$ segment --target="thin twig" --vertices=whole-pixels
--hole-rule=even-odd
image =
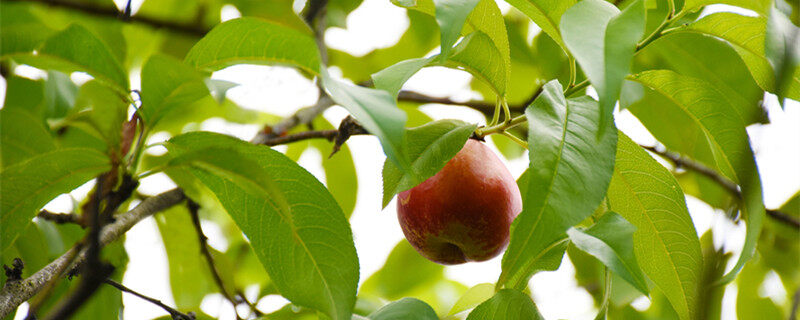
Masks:
[[[73,223],[85,228],[83,221],[80,216],[74,213],[56,213],[43,209],[37,215],[38,218],[56,223],[61,224]]]
[[[201,25],[194,23],[191,24],[181,23],[144,16],[135,15],[124,20],[124,14],[118,10],[115,6],[107,6],[101,7],[94,4],[89,4],[81,2],[64,0],[23,0],[26,2],[35,2],[54,7],[58,7],[82,12],[91,15],[111,19],[143,24],[158,29],[163,29],[195,36],[200,37],[204,36],[209,30]],[[6,1],[17,1],[22,2],[21,0],[3,0]]]
[[[238,304],[230,293],[226,289],[223,281],[217,269],[212,256],[208,248],[208,237],[203,233],[198,212],[199,206],[195,201],[188,200],[187,204],[193,224],[195,230],[197,234],[201,253],[204,257],[207,263],[213,278],[223,296],[232,304],[236,318],[241,320],[241,318],[236,310]]]
[[[112,286],[121,291],[131,294],[149,302],[156,305],[160,307],[170,314],[171,317],[175,320],[194,320],[195,316],[192,314],[185,314],[177,310],[166,305],[159,300],[146,296],[131,289],[113,280],[109,279],[105,279],[105,283]]]
[[[676,153],[664,150],[651,146],[640,146],[643,148],[667,159],[676,165],[698,173],[712,180],[718,184],[724,189],[735,197],[741,199],[742,195],[736,183],[724,177],[714,170],[700,163],[684,157]],[[771,209],[766,209],[766,215],[777,221],[788,225],[796,229],[800,229],[800,220],[797,218],[783,212]]]
[[[35,295],[51,280],[61,274],[60,270],[64,270],[70,266],[78,264],[86,258],[86,250],[79,247],[74,247],[26,279],[4,286],[0,291],[0,318],[4,318],[22,303]],[[106,245],[117,239],[137,223],[143,219],[168,208],[178,203],[184,199],[184,193],[179,189],[175,189],[147,199],[133,209],[123,214],[117,215],[114,222],[103,228],[99,243]]]

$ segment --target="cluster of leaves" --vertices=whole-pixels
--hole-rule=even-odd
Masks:
[[[800,287],[798,229],[765,219],[760,179],[745,126],[766,121],[760,105],[765,92],[800,101],[800,78],[797,18],[799,9],[781,0],[686,0],[580,1],[508,0],[514,9],[504,15],[493,0],[425,0],[392,2],[406,10],[411,24],[396,45],[358,57],[332,49],[321,55],[314,32],[293,10],[291,1],[145,1],[133,21],[169,21],[156,30],[144,23],[131,23],[28,3],[5,2],[0,13],[0,51],[8,91],[0,117],[0,213],[0,240],[3,264],[22,256],[26,277],[65,251],[82,233],[74,227],[32,219],[44,205],[114,167],[137,177],[163,171],[202,209],[203,218],[217,223],[230,244],[224,251],[211,250],[227,292],[239,292],[256,284],[260,297],[278,293],[292,302],[266,319],[332,318],[405,319],[535,319],[541,317],[526,288],[535,272],[558,269],[566,253],[575,266],[577,281],[591,293],[600,308],[599,318],[650,319],[718,318],[724,284],[738,279],[737,311],[742,319],[755,312],[783,315],[790,310],[756,294],[770,271],[778,274],[790,295]],[[530,167],[518,181],[523,197],[523,211],[514,222],[499,281],[468,288],[445,277],[443,267],[423,259],[404,241],[393,250],[384,267],[359,286],[359,263],[348,219],[355,206],[356,182],[352,151],[345,146],[332,158],[324,159],[325,185],[295,162],[308,147],[329,155],[333,144],[319,140],[291,144],[285,153],[216,133],[196,132],[197,124],[214,116],[236,123],[272,124],[279,120],[271,115],[244,109],[224,97],[230,83],[209,79],[213,72],[235,64],[289,65],[319,82],[326,95],[349,112],[371,134],[378,138],[387,158],[383,171],[384,206],[399,192],[410,189],[438,172],[473,134],[490,136],[508,159],[521,156],[527,147]],[[456,68],[473,74],[472,87],[497,106],[486,128],[454,120],[433,121],[416,109],[421,101],[404,101],[399,93],[405,82],[429,65]],[[197,311],[204,296],[216,290],[201,256],[187,209],[180,205],[156,216],[169,259],[171,290],[178,310]],[[614,126],[613,111],[617,104],[634,114],[666,148],[709,167],[737,185],[740,192],[732,195],[707,177],[693,172],[671,172]],[[685,195],[694,196],[746,223],[747,232],[742,254],[726,274],[727,255],[713,247],[710,232],[699,239],[686,207]],[[89,318],[115,318],[121,306],[120,292],[100,292],[84,310]],[[346,16],[361,3],[356,0],[330,0],[325,9],[325,27],[344,26]],[[168,132],[167,153],[157,156],[144,152],[149,137],[158,132]],[[723,12],[701,16],[701,8],[718,2],[753,10],[754,16]],[[102,250],[121,278],[127,258],[119,244]],[[47,71],[46,79],[33,80],[13,74],[19,64]],[[244,17],[220,23],[218,14],[224,5],[233,5]],[[140,102],[130,93],[130,71],[141,69]],[[328,74],[328,66],[337,66],[352,83],[372,82],[374,87],[356,86]],[[75,0],[69,7],[111,8],[111,2]],[[70,286],[62,282],[39,310],[46,311]],[[644,294],[650,297],[652,307],[641,312],[629,303]],[[797,194],[781,211],[800,217]],[[79,85],[68,75],[78,70],[92,79]],[[319,116],[311,124],[320,130],[334,127]],[[531,22],[543,30],[529,42],[527,33]],[[141,102],[130,122],[127,107]],[[585,94],[590,84],[598,99]],[[439,54],[424,56],[439,45]]]

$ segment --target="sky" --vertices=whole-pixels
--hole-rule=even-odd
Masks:
[[[356,135],[347,142],[353,153],[358,175],[358,200],[351,222],[360,263],[361,283],[381,267],[392,248],[404,238],[397,221],[394,199],[385,209],[381,210],[381,167],[385,157],[376,137]],[[777,208],[800,188],[800,103],[791,101],[782,110],[774,96],[768,95],[765,99],[770,121],[768,125],[753,125],[748,128],[764,188],[764,199],[767,208]],[[315,103],[317,94],[315,85],[292,69],[283,67],[240,65],[214,72],[213,78],[231,81],[240,84],[228,92],[228,98],[247,108],[259,110],[286,117],[300,108]],[[393,45],[408,26],[408,20],[403,9],[393,5],[387,0],[366,0],[347,19],[347,29],[331,28],[325,34],[327,46],[360,56],[374,49]],[[125,246],[131,258],[122,284],[172,305],[165,251],[154,220],[150,217],[135,226],[127,234]],[[540,272],[531,279],[530,285],[534,300],[546,319],[593,319],[597,311],[590,296],[575,282],[573,265],[565,258],[559,270],[552,272]],[[447,97],[464,101],[481,97],[469,88],[471,76],[467,72],[437,67],[424,69],[409,80],[403,88],[439,97]],[[744,228],[733,224],[725,217],[697,199],[687,196],[687,205],[699,235],[713,226],[715,230],[715,245],[721,246],[724,238],[727,247],[736,253],[743,243]],[[468,286],[495,281],[499,275],[501,255],[489,261],[446,267],[446,276]],[[437,105],[424,105],[421,110],[435,119],[454,118],[485,125],[484,117],[476,111],[460,107]],[[653,145],[655,140],[630,112],[622,111],[615,114],[617,127],[641,145]],[[124,319],[147,319],[167,314],[162,309],[130,295],[123,295]],[[210,119],[202,124],[202,129],[229,134],[248,140],[259,130],[260,126],[228,124],[219,119]],[[219,294],[207,296],[201,307],[202,311],[222,319],[234,319],[231,307]],[[175,187],[162,173],[141,180],[141,193],[154,195]],[[324,182],[324,173],[319,163],[322,156],[313,148],[301,156],[298,163]],[[787,296],[776,274],[771,274],[760,294],[780,302]],[[728,285],[723,300],[723,319],[736,319],[735,309],[736,286]],[[227,244],[214,224],[204,222],[203,227],[213,247],[223,251]],[[259,310],[267,313],[284,305],[288,301],[278,296],[269,296],[258,302]],[[528,165],[527,155],[505,162],[513,176],[518,177]],[[45,207],[55,211],[69,211],[72,205],[69,195],[63,195]],[[325,112],[323,117],[336,124],[348,114],[343,108],[335,106]],[[227,5],[220,14],[224,20],[238,17],[238,11]],[[713,6],[710,11],[734,11],[745,14],[753,13],[727,6]],[[90,183],[71,193],[72,197],[81,198],[92,188]],[[643,297],[634,301],[634,307],[646,309],[650,302]],[[154,143],[167,139],[165,134],[156,134],[147,142]],[[139,86],[138,72],[133,72],[131,81],[133,88]],[[29,77],[43,77],[34,70],[23,70]],[[85,75],[75,74],[72,79],[86,82]],[[510,7],[501,1],[497,2],[504,13]],[[5,81],[2,82],[0,93],[5,97]],[[132,2],[134,10],[141,4],[141,0]],[[540,30],[533,24],[531,34]],[[165,152],[152,147],[149,152]],[[254,296],[255,287],[246,293]],[[340,73],[334,68],[330,71],[335,75]],[[284,146],[275,149],[285,150]]]

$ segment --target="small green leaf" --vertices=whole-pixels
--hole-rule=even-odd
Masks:
[[[35,54],[23,55],[15,55],[14,59],[22,63],[43,69],[52,69],[66,72],[83,71],[93,76],[106,84],[114,87],[119,91],[127,93],[129,87],[127,74],[110,50],[108,46],[83,27],[79,25],[74,24],[48,38]]]
[[[312,73],[319,73],[321,61],[318,49],[313,37],[298,30],[255,18],[238,18],[219,24],[191,48],[185,60],[188,64],[199,68],[213,71],[237,64],[251,63],[260,64],[283,64],[294,65]]]
[[[560,21],[565,12],[576,3],[576,0],[509,0],[508,3],[518,9],[526,15],[560,46],[566,50],[566,47],[561,37],[561,33],[559,30]]]
[[[0,112],[0,168],[4,168],[39,154],[45,153],[55,149],[55,144],[49,131],[41,120],[36,118],[28,112],[22,110],[10,108],[2,108]]]
[[[454,64],[459,67],[463,68],[474,76],[482,80],[491,86],[498,96],[504,96],[506,92],[508,71],[508,67],[502,62],[502,54],[494,45],[490,37],[486,34],[480,31],[475,31],[466,37],[454,48],[453,53],[448,62],[448,65]]]
[[[571,241],[579,248],[595,257],[642,293],[646,295],[649,291],[644,277],[635,257],[633,249],[633,234],[636,228],[622,217],[614,212],[607,212],[596,223],[586,230],[571,228],[567,231]]]
[[[209,91],[204,81],[204,76],[194,69],[175,59],[164,55],[153,55],[144,65],[142,69],[142,106],[139,111],[145,125],[150,128],[154,128],[159,121],[167,114],[174,109],[185,106],[209,95]]]
[[[438,173],[446,164],[454,156],[461,150],[469,137],[477,126],[456,120],[439,120],[425,125],[407,130],[405,139],[404,152],[412,161],[408,169],[404,170],[388,160],[384,163],[383,172],[383,206],[385,207],[397,193],[410,189]]]
[[[655,70],[641,73],[633,76],[634,80],[658,92],[671,101],[701,129],[711,148],[714,160],[712,166],[718,169],[721,173],[741,186],[743,199],[742,211],[747,223],[746,237],[742,253],[733,269],[721,281],[725,283],[730,282],[753,255],[765,215],[760,177],[744,124],[737,112],[729,113],[730,107],[719,92],[702,80],[682,76],[667,70]]]
[[[31,52],[39,46],[53,31],[42,22],[31,10],[33,6],[28,3],[15,3],[9,2],[3,4],[3,8],[0,12],[0,56],[4,57],[10,54]]]
[[[386,91],[361,87],[348,84],[336,79],[331,78],[324,68],[321,77],[323,86],[328,90],[332,99],[337,103],[349,111],[351,115],[357,119],[367,131],[376,136],[380,141],[387,158],[401,168],[409,168],[408,157],[402,152],[404,128],[407,118],[405,112],[398,108],[393,97]]]
[[[83,118],[94,128],[105,141],[109,147],[118,150],[122,136],[122,125],[125,121],[127,116],[127,109],[128,105],[118,93],[103,85],[96,81],[89,81],[80,88],[75,104],[75,109],[82,113]]]
[[[473,308],[492,297],[495,293],[494,288],[494,284],[488,283],[483,283],[472,287],[465,292],[454,305],[448,314],[448,316],[456,314]]]
[[[512,289],[504,289],[499,291],[490,299],[477,306],[468,316],[467,320],[499,319],[512,320],[539,320],[543,319],[536,306],[529,296],[520,291]]]
[[[427,284],[439,282],[444,278],[444,266],[432,262],[424,258],[405,240],[401,240],[392,250],[381,269],[376,272],[365,281],[360,290],[361,294],[369,294],[392,300],[411,295],[421,288],[425,288]]]
[[[450,49],[459,37],[463,28],[467,18],[480,0],[434,0],[435,8],[435,16],[440,28],[441,50],[440,58],[442,63],[448,58]]]
[[[107,156],[95,150],[74,148],[75,149],[60,149],[35,156],[9,167],[3,169],[0,176],[0,229],[0,242],[4,251],[11,246],[22,231],[26,228],[38,211],[42,207],[58,195],[70,191],[110,168],[109,160]]]
[[[530,163],[528,171],[528,185],[523,196],[523,210],[512,224],[510,242],[502,262],[502,271],[497,285],[524,290],[530,277],[536,270],[538,262],[552,249],[562,246],[567,230],[590,216],[603,199],[613,170],[616,130],[606,130],[598,141],[599,114],[597,102],[586,96],[568,100],[563,96],[561,84],[554,80],[545,85],[543,92],[526,110],[529,129],[528,139]]]
[[[643,36],[645,23],[645,9],[643,0],[636,1],[621,12],[613,5],[603,0],[589,0],[579,2],[565,12],[560,22],[563,38],[566,46],[574,56],[598,93],[600,108],[600,131],[605,130],[605,125],[612,116],[615,103],[620,94],[623,80],[630,70],[631,63],[637,42]]]
[[[320,310],[335,320],[349,319],[354,304],[358,279],[358,261],[349,224],[337,203],[321,183],[294,162],[278,152],[263,146],[256,146],[234,138],[214,133],[197,132],[180,135],[169,140],[167,147],[173,158],[171,164],[187,170],[213,192],[231,217],[247,236],[256,254],[269,274],[273,283],[280,293],[295,304]],[[177,183],[182,186],[187,180],[179,179]]]
[[[383,307],[366,317],[370,320],[402,320],[407,319],[430,320],[437,320],[439,319],[436,313],[429,305],[422,301],[414,298],[405,298],[391,303]]]
[[[44,108],[47,118],[64,118],[74,107],[79,89],[71,80],[68,74],[57,71],[50,70],[44,87]]]
[[[633,248],[638,261],[643,271],[666,296],[682,320],[693,319],[698,307],[698,284],[701,279],[703,261],[697,234],[686,207],[684,195],[671,173],[625,135],[620,133],[617,145],[616,162],[612,179],[607,194],[610,209],[618,213],[635,226],[636,230],[633,235]]]
[[[420,58],[405,60],[397,63],[374,74],[372,76],[375,88],[387,91],[396,99],[399,92],[402,88],[403,84],[410,79],[413,75],[426,66],[437,57],[435,56],[428,58]]]

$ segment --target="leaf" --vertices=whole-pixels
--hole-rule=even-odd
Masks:
[[[144,65],[141,72],[142,82],[142,107],[138,110],[146,126],[152,129],[167,114],[174,109],[190,104],[209,95],[209,91],[204,81],[204,76],[192,68],[173,58],[159,54],[151,57]]]
[[[498,281],[498,286],[521,289],[526,287],[528,280],[535,270],[538,260],[545,256],[549,249],[562,245],[568,228],[590,216],[603,199],[613,170],[616,130],[606,130],[598,141],[597,136],[598,123],[597,102],[586,96],[568,100],[564,98],[561,86],[556,80],[545,84],[542,94],[526,109],[529,129],[528,139],[530,163],[528,171],[528,185],[523,194],[523,210],[512,224],[510,243],[502,261],[502,272]]]
[[[761,288],[767,275],[770,270],[759,259],[745,266],[737,280],[736,314],[738,319],[775,319],[792,318],[788,315],[785,315],[782,309],[771,299],[760,295]]]
[[[650,44],[637,53],[637,64],[647,65],[646,69],[671,69],[683,75],[697,78],[707,81],[720,91],[741,116],[747,124],[769,121],[759,102],[763,97],[763,91],[752,77],[747,67],[733,48],[725,42],[715,38],[693,33],[668,33]],[[662,60],[664,64],[645,63],[645,61]]]
[[[85,118],[86,122],[97,131],[109,147],[119,151],[120,144],[122,137],[122,124],[126,121],[128,105],[124,99],[116,92],[96,81],[90,81],[81,86],[79,93],[75,103],[75,109],[84,114],[78,119]]]
[[[633,249],[633,233],[637,228],[615,212],[607,212],[596,223],[586,230],[571,228],[567,231],[571,241],[577,247],[593,256],[602,262],[610,269],[645,295],[649,290],[643,274],[637,262]]]
[[[403,169],[409,168],[408,159],[402,151],[404,128],[407,118],[406,113],[399,109],[391,95],[386,91],[361,87],[348,84],[336,79],[331,78],[327,71],[323,69],[321,75],[322,83],[334,101],[349,111],[352,116],[370,133],[376,136],[380,141],[387,158]]]
[[[566,47],[561,37],[561,33],[559,30],[560,20],[565,12],[577,2],[574,0],[510,0],[507,2],[526,15],[560,46],[566,50]]]
[[[44,110],[48,118],[63,118],[73,109],[79,89],[71,80],[68,74],[52,70],[47,72],[48,78],[44,83]]]
[[[4,57],[10,54],[31,52],[39,46],[53,31],[53,30],[43,24],[41,20],[30,10],[32,6],[26,3],[9,3],[3,4],[3,9],[0,13],[0,56]]]
[[[366,317],[371,320],[401,320],[408,319],[431,320],[437,320],[438,318],[434,310],[426,303],[420,300],[412,298],[405,298],[391,303],[385,306]]]
[[[247,236],[253,248],[281,294],[297,305],[318,309],[334,319],[349,319],[354,304],[358,279],[358,261],[350,229],[343,213],[327,190],[312,175],[278,152],[266,147],[253,145],[221,134],[196,132],[181,135],[170,139],[166,146],[173,157],[172,164],[188,170],[215,194],[228,213]]]
[[[444,266],[432,262],[424,258],[405,240],[401,240],[392,250],[383,266],[365,281],[360,290],[361,295],[365,293],[376,295],[383,298],[392,300],[413,294],[417,289],[426,287],[427,284],[441,281],[444,277]]]
[[[41,207],[60,194],[71,191],[97,175],[110,169],[109,160],[107,156],[95,150],[74,148],[76,149],[60,149],[35,156],[11,166],[4,168],[0,177],[0,226],[0,242],[4,251],[11,246],[19,235],[31,221]]]
[[[683,9],[680,12],[689,12],[696,11],[704,6],[714,4],[724,4],[741,7],[743,8],[752,10],[762,14],[766,12],[770,5],[771,1],[769,0],[685,0]]]
[[[450,49],[459,37],[467,18],[480,0],[435,0],[435,16],[439,26],[441,43],[440,56],[440,60],[443,64],[448,58]]]
[[[15,55],[14,59],[21,63],[27,64],[42,69],[52,69],[64,72],[83,71],[121,92],[127,93],[129,87],[127,74],[110,50],[108,46],[83,27],[79,25],[73,24],[64,30],[55,34],[46,40],[42,46],[37,50],[35,54]]]
[[[27,112],[22,110],[10,108],[4,108],[0,110],[0,157],[1,163],[0,168],[4,168],[39,154],[45,153],[55,149],[55,144],[48,129],[44,126],[43,122]]]
[[[775,91],[778,96],[782,104],[785,96],[796,100],[800,100],[800,37],[800,29],[791,22],[791,20],[773,5],[770,7],[769,16],[767,23],[765,39],[765,55],[770,64],[775,71],[776,85]]]
[[[414,187],[436,174],[461,150],[468,139],[477,126],[457,120],[440,120],[418,127],[406,130],[405,144],[402,151],[412,160],[408,169],[404,170],[390,161],[385,161],[382,173],[383,177],[383,208],[387,205],[396,194]]]
[[[643,271],[666,296],[681,319],[694,319],[697,310],[698,288],[703,264],[699,241],[693,224],[686,207],[683,193],[671,173],[625,135],[620,133],[617,148],[616,162],[613,176],[607,194],[610,209],[618,213],[636,227],[633,237],[634,252]]]
[[[564,13],[560,23],[563,38],[565,43],[598,93],[600,109],[600,132],[605,130],[604,124],[611,118],[616,101],[620,95],[623,79],[629,73],[631,63],[637,42],[643,36],[645,23],[645,9],[643,0],[636,1],[621,12],[613,5],[603,0],[588,0],[579,2]]]
[[[406,60],[399,62],[372,75],[373,82],[376,89],[380,89],[388,92],[396,99],[399,92],[402,88],[403,84],[409,80],[413,75],[433,61],[437,56],[433,56],[429,58],[419,58]]]
[[[214,71],[233,65],[246,63],[255,64],[284,64],[293,65],[315,74],[320,72],[321,59],[317,46],[313,37],[300,31],[271,22],[255,18],[238,18],[219,24],[194,45],[187,55],[185,60],[189,65],[202,69]]]
[[[507,80],[507,68],[502,62],[502,55],[492,43],[491,38],[481,31],[476,31],[466,37],[454,48],[453,55],[450,57],[448,65],[454,64],[464,69],[477,78],[482,80],[491,86],[497,95],[502,97],[506,94]]]
[[[464,293],[454,305],[448,314],[448,317],[473,308],[485,301],[490,299],[494,294],[494,285],[490,283],[482,283],[472,287]]]
[[[760,178],[747,133],[741,118],[735,112],[731,115],[730,108],[719,92],[709,86],[703,81],[679,75],[671,71],[662,70],[644,72],[633,76],[633,80],[657,91],[675,103],[704,133],[711,147],[716,168],[724,175],[740,185],[744,203],[742,210],[747,223],[746,237],[742,253],[734,268],[720,281],[724,283],[730,282],[753,255],[765,215]]]
[[[720,38],[728,42],[741,57],[749,69],[754,78],[762,89],[772,92],[776,91],[775,72],[766,55],[765,49],[767,28],[767,19],[762,17],[749,17],[727,12],[719,12],[707,16],[681,29],[682,32],[695,32]],[[800,99],[800,72],[794,72],[788,80],[790,84],[787,88],[787,96],[794,99]],[[774,42],[769,41],[773,45],[767,46],[773,51]]]
[[[467,320],[496,319],[517,320],[515,319],[535,320],[539,320],[543,319],[536,306],[529,296],[519,291],[511,289],[504,289],[499,291],[490,299],[477,306],[468,316]]]
[[[199,239],[186,206],[182,205],[177,205],[154,217],[165,248],[169,267],[169,282],[176,308],[180,310],[190,310],[200,305],[205,295],[219,290],[211,281],[211,275],[207,262],[200,253]],[[226,274],[222,277],[233,276]]]

